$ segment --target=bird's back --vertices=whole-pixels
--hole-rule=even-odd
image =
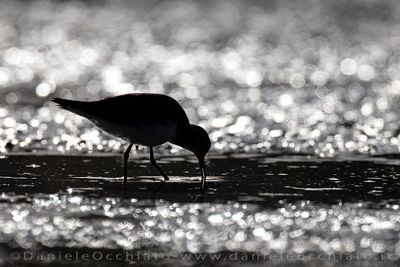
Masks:
[[[162,123],[176,122],[181,126],[189,125],[189,121],[185,112],[178,102],[174,99],[168,96],[160,94],[142,93],[136,93],[107,98],[102,100],[90,102],[64,100],[62,99],[55,99],[54,102],[58,103],[61,107],[93,120],[100,119],[107,122],[120,125],[136,125],[154,123]]]
[[[185,112],[176,100],[166,95],[143,93],[141,94],[131,94],[114,97],[98,101],[89,102],[68,100],[56,98],[53,100],[63,108],[89,119],[101,128],[112,135],[126,139],[132,143],[150,146],[156,146],[174,139],[179,132],[183,131],[189,127],[189,121]]]

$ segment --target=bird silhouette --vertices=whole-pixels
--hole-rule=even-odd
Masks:
[[[184,110],[176,100],[166,95],[161,94],[143,93],[136,93],[117,96],[97,101],[79,101],[55,98],[52,101],[56,103],[62,108],[84,117],[92,121],[95,125],[114,136],[121,138],[129,142],[124,154],[124,189],[127,185],[128,169],[128,160],[131,149],[134,144],[139,145],[148,146],[150,151],[150,161],[153,165],[163,177],[165,181],[170,180],[164,172],[158,165],[154,157],[153,148],[166,142],[172,143],[190,151],[195,155],[199,163],[201,171],[201,189],[204,190],[206,180],[205,161],[205,157],[211,147],[211,142],[206,131],[201,127],[190,123],[188,118]]]

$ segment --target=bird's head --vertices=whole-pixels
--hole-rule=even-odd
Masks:
[[[195,125],[192,124],[190,127],[190,136],[189,140],[188,147],[187,149],[194,153],[198,160],[200,165],[204,167],[204,161],[205,157],[209,150],[211,146],[211,142],[209,137],[207,133],[202,127]]]
[[[209,137],[206,131],[202,127],[195,125],[191,124],[190,126],[181,137],[173,142],[173,143],[178,145],[190,151],[195,155],[198,160],[202,173],[202,188],[204,188],[204,183],[206,178],[205,165],[205,157],[209,150],[211,146],[211,142]]]

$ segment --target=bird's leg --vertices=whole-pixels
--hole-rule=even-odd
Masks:
[[[169,180],[169,178],[162,170],[158,165],[154,157],[153,151],[153,147],[150,146],[150,161],[152,164],[158,171],[163,177],[165,181]]]
[[[127,178],[128,166],[128,162],[130,151],[133,145],[134,144],[129,144],[129,145],[124,153],[124,188],[126,188],[127,184]]]

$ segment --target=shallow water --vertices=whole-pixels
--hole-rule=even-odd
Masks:
[[[400,161],[395,158],[359,158],[331,160],[322,160],[301,156],[289,156],[269,157],[248,154],[225,156],[210,155],[208,164],[210,176],[204,195],[199,190],[199,171],[191,157],[159,157],[160,166],[171,176],[171,180],[164,184],[146,158],[133,157],[130,163],[130,173],[136,177],[130,177],[128,189],[124,192],[121,178],[122,164],[120,156],[111,155],[93,156],[10,155],[0,159],[0,181],[3,193],[0,197],[0,238],[3,263],[23,258],[25,252],[29,263],[44,265],[56,262],[67,264],[77,262],[60,258],[43,260],[44,254],[48,257],[73,253],[99,253],[112,255],[114,264],[124,264],[137,262],[165,266],[207,264],[213,262],[220,266],[231,265],[268,263],[273,265],[300,264],[328,265],[339,262],[347,266],[383,266],[396,263],[400,258],[400,243],[399,239],[400,221],[399,205],[400,195]],[[240,260],[241,257],[260,257],[254,262]],[[189,258],[207,253],[204,260]],[[79,263],[94,264],[96,260],[85,261],[78,258]],[[123,260],[114,259],[118,253],[125,253]],[[210,259],[211,255],[220,255],[220,260]],[[103,258],[100,262],[105,265],[112,264]]]

